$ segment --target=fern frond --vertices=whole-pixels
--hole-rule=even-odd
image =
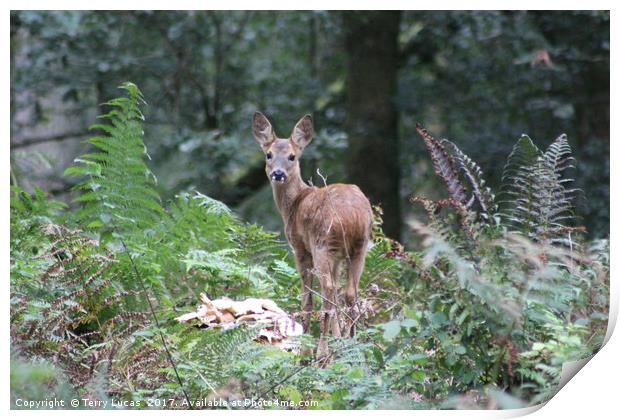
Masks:
[[[204,396],[214,392],[230,378],[231,371],[241,354],[239,350],[245,345],[251,343],[256,335],[256,329],[242,325],[222,331],[207,331],[195,328],[186,329],[185,333],[177,335],[183,338],[177,345],[182,362],[178,367],[186,381],[203,385]]]
[[[508,159],[502,178],[503,203],[504,207],[502,213],[511,229],[525,234],[532,239],[552,243],[570,243],[571,247],[575,242],[564,234],[580,229],[567,226],[573,221],[573,198],[576,190],[566,188],[565,184],[572,181],[563,177],[563,172],[572,166],[571,150],[565,135],[558,137],[543,154],[527,135],[523,135],[514,147]]]
[[[146,104],[137,86],[131,83],[125,83],[119,87],[126,91],[127,96],[114,99],[106,103],[113,110],[99,117],[107,122],[94,125],[90,129],[98,129],[106,134],[93,137],[86,141],[98,150],[82,156],[74,161],[75,165],[65,170],[65,175],[79,176],[85,179],[74,188],[82,193],[74,200],[83,205],[76,213],[78,221],[87,229],[99,231],[113,229],[117,231],[148,228],[158,223],[164,213],[159,195],[155,189],[156,179],[145,163],[145,159],[149,159],[143,137],[142,122],[144,118],[139,105]]]
[[[389,240],[383,239],[373,243],[366,257],[365,268],[362,275],[360,283],[360,289],[366,288],[369,284],[374,283],[384,285],[388,284],[391,279],[397,278],[401,274],[403,269],[402,262],[395,258],[390,258],[391,246]]]
[[[502,177],[502,199],[501,204],[508,208],[502,213],[507,221],[507,225],[516,230],[524,230],[528,232],[535,229],[537,213],[534,208],[534,191],[537,180],[532,172],[532,168],[538,164],[541,157],[541,152],[527,135],[522,135],[513,148],[507,160]]]
[[[71,383],[81,386],[93,379],[99,369],[91,364],[90,357],[105,357],[111,349],[109,338],[119,339],[129,335],[147,322],[145,313],[137,311],[127,311],[128,303],[135,298],[136,291],[125,287],[118,282],[119,270],[115,256],[108,252],[102,253],[96,241],[91,240],[82,231],[59,225],[48,224],[42,227],[42,254],[36,258],[45,264],[46,269],[26,282],[12,282],[11,293],[16,306],[11,315],[11,330],[13,339],[25,354],[33,353],[43,357],[53,358],[71,372]]]
[[[452,142],[442,138],[441,143],[450,153],[460,170],[464,175],[471,187],[473,196],[467,204],[468,209],[472,207],[474,200],[480,208],[479,214],[484,222],[490,223],[494,223],[494,215],[497,209],[495,202],[495,197],[490,187],[486,186],[486,181],[482,178],[483,173],[477,163],[464,153]]]
[[[464,205],[452,199],[431,200],[425,197],[415,196],[410,199],[411,204],[421,204],[427,214],[428,220],[428,227],[445,240],[457,245],[468,246],[477,239],[481,227],[477,221],[477,213],[470,210]],[[465,238],[459,238],[459,235],[454,235],[454,229],[450,229],[453,221],[448,217],[441,217],[442,210],[449,207],[454,209],[460,230],[465,233]]]
[[[435,172],[445,183],[451,198],[463,204],[467,203],[466,191],[460,180],[452,158],[446,151],[442,144],[431,136],[430,133],[419,124],[416,124],[416,130],[423,139],[432,159]]]
[[[543,156],[544,159],[547,165],[554,173],[559,174],[570,168],[574,168],[573,163],[575,159],[572,156],[572,150],[568,142],[566,134],[562,134],[552,143],[548,147]]]
[[[519,139],[513,148],[507,160],[502,177],[502,181],[504,182],[522,172],[524,168],[527,168],[535,164],[542,154],[540,150],[533,142],[530,137],[525,134],[523,134]]]

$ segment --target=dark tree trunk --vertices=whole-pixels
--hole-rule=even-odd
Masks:
[[[400,179],[397,133],[398,117],[394,101],[397,87],[397,77],[399,57],[398,42],[400,11],[366,11],[362,12],[344,12],[343,23],[346,39],[348,78],[347,84],[348,106],[347,130],[349,141],[347,168],[350,182],[357,184],[370,199],[372,204],[379,204],[384,210],[384,232],[392,238],[399,239],[401,226],[399,183]]]

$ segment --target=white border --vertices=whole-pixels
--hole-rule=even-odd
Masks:
[[[43,2],[35,0],[22,0],[13,9],[24,10],[28,9],[59,10],[73,9],[78,10],[130,10],[137,9],[160,10],[200,10],[204,9],[223,10],[370,10],[378,9],[407,10],[497,10],[500,5],[503,9],[532,10],[610,10],[613,2],[602,0],[593,0],[588,2],[572,0],[566,0],[560,3],[549,1],[537,1],[531,0],[498,2],[489,0],[453,1],[414,2],[402,0],[391,0],[379,2],[362,1],[332,0],[296,1],[274,0],[251,1],[245,0],[228,0],[224,2],[189,0],[179,0],[172,2],[138,0],[124,1],[117,0],[103,1],[58,0],[53,2]]]
[[[179,0],[172,2],[110,0],[105,2],[92,2],[71,0],[48,2],[25,0],[13,5],[15,9],[114,9],[118,10],[129,9],[187,10],[208,8],[225,10],[242,9],[276,10],[281,9],[313,10],[328,9],[336,10],[385,8],[390,9],[408,9],[414,7],[424,10],[450,10],[466,9],[471,10],[496,9],[500,6],[515,9],[557,10],[580,9],[612,9],[611,45],[616,45],[615,12],[610,1],[568,1],[558,2],[529,0],[517,2],[475,1],[464,2],[450,1],[433,1],[430,8],[425,8],[429,3],[405,1],[360,2],[316,0],[312,2],[299,2],[267,0],[256,2],[229,0],[223,3]],[[617,413],[617,385],[619,366],[620,343],[617,334],[611,336],[606,346],[543,408],[530,415],[534,419],[570,417],[609,418],[611,413]],[[10,136],[9,91],[10,78],[8,62],[10,42],[7,32],[10,27],[8,8],[5,15],[5,40],[3,44],[5,80],[3,87],[4,97],[3,108],[6,121],[3,160],[4,182],[0,183],[6,205],[1,210],[4,223],[1,257],[4,273],[9,273],[9,207],[8,203],[9,187],[9,140]],[[522,409],[517,412],[498,411],[416,411],[412,412],[390,411],[387,415],[420,419],[433,418],[483,419],[512,417],[525,414]],[[276,412],[216,412],[200,413],[211,418],[247,417],[264,418],[297,416],[304,417],[331,415],[322,411]],[[9,356],[8,321],[1,324],[1,335],[4,339],[1,350],[4,377],[2,383],[5,409],[9,412]],[[172,416],[197,416],[196,412],[173,412],[163,411],[140,411],[115,412],[114,416],[124,417],[149,416],[164,418]],[[109,412],[91,411],[87,413],[72,411],[46,411],[44,416],[74,418],[86,415],[98,418],[109,417]],[[616,309],[609,315],[614,325],[617,318],[618,291],[617,282],[612,278],[612,300]],[[611,74],[611,111],[616,110],[618,92],[616,78]],[[368,418],[387,414],[379,411],[358,411],[354,413],[340,412],[334,415],[352,415]],[[0,304],[8,316],[9,284],[7,276]],[[43,414],[24,411],[11,411],[9,415],[20,418]],[[611,197],[611,215],[620,210],[617,197]],[[611,147],[611,160],[618,161],[618,148],[612,140]],[[617,184],[618,172],[613,165],[611,171],[611,185]],[[617,124],[612,119],[611,138],[616,138]],[[618,234],[616,223],[611,220],[611,233]],[[611,68],[615,68],[615,53],[611,52]],[[612,246],[612,260],[616,261],[616,248]]]

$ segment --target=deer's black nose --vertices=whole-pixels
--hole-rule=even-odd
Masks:
[[[283,171],[279,170],[276,170],[271,173],[271,179],[275,181],[282,182],[284,182],[286,179],[287,178],[285,173]]]

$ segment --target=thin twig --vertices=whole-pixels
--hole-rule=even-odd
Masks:
[[[322,295],[320,293],[313,290],[308,286],[306,285],[305,287],[312,293],[318,296],[324,300],[330,303],[335,306],[337,313],[339,310],[338,305],[334,302],[328,299]],[[354,320],[345,312],[343,310],[342,313],[346,316],[352,321]]]
[[[185,389],[177,369],[176,365],[168,348],[163,334],[161,330],[159,321],[148,294],[144,281],[138,271],[135,263],[123,239],[121,237],[121,242],[123,246],[124,250],[128,257],[132,266],[134,272],[140,284],[152,315],[163,345],[167,358],[173,369],[177,380],[185,398],[189,405],[190,409],[194,408],[192,403]]]

